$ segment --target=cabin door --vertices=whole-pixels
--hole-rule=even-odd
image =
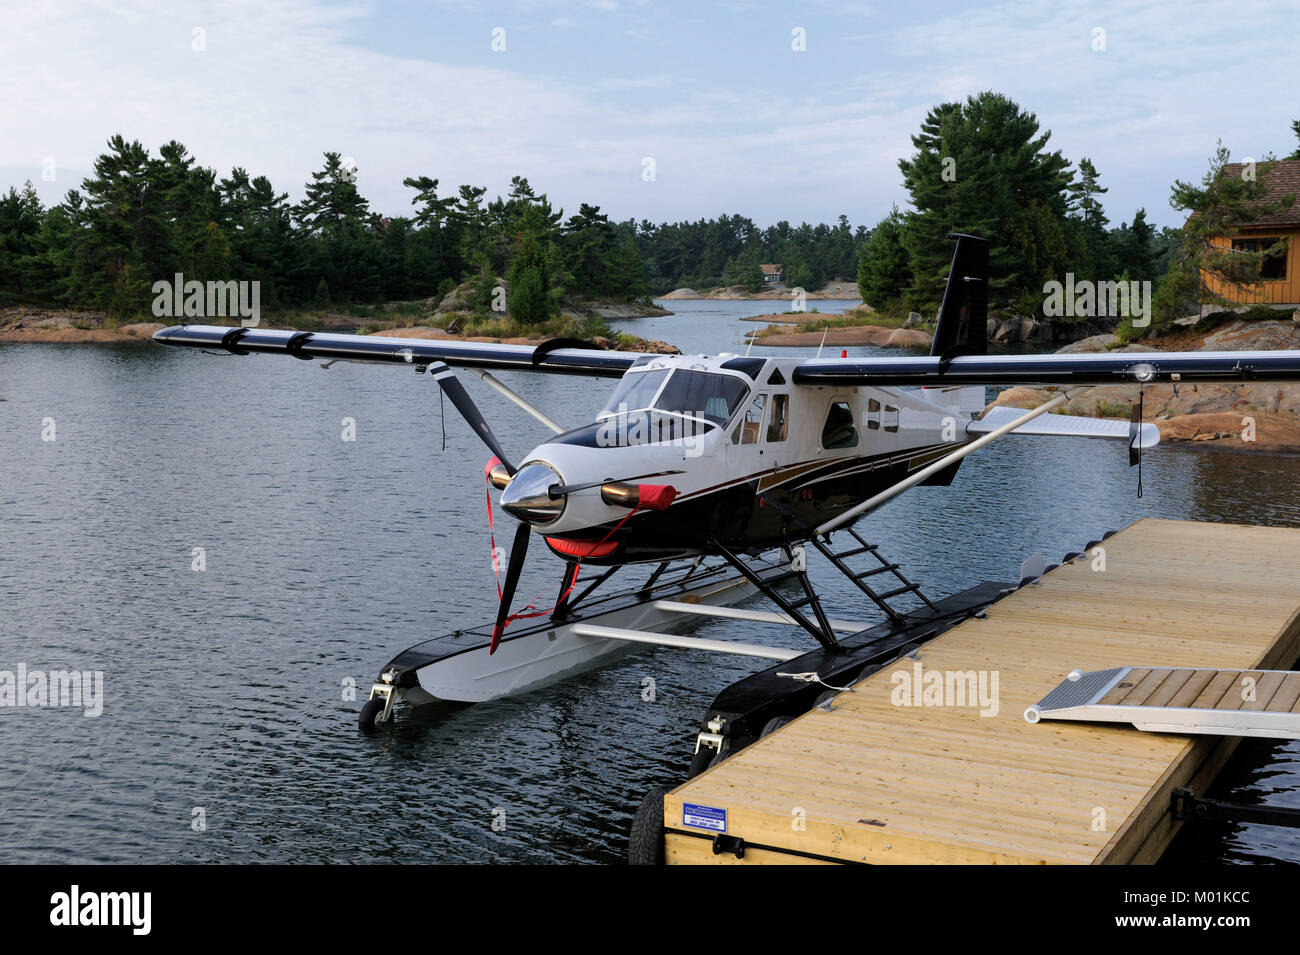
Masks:
[[[728,470],[731,478],[736,479],[774,470],[790,460],[787,451],[790,397],[787,393],[756,392],[751,398],[731,432],[728,445]]]

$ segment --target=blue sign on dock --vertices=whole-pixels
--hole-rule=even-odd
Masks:
[[[723,833],[727,832],[727,810],[723,809],[683,803],[683,825]]]

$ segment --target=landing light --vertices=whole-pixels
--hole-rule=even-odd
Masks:
[[[1150,382],[1155,378],[1156,370],[1155,366],[1149,363],[1144,362],[1133,366],[1131,372],[1136,380],[1143,383]]]

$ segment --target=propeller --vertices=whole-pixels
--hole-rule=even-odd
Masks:
[[[461,415],[495,456],[485,470],[491,480],[493,467],[499,463],[512,478],[517,472],[486,420],[452,370],[444,362],[431,362],[429,368],[432,377]],[[526,521],[519,521],[510,553],[496,621],[493,630],[489,653],[495,653],[508,617],[515,592],[521,575],[531,533],[531,527]]]
[[[507,567],[506,578],[503,584],[497,617],[494,626],[489,651],[490,655],[495,653],[510,612],[512,602],[522,570],[531,534],[531,525],[521,520],[518,525],[510,553]]]
[[[506,625],[525,560],[534,522],[545,523],[556,518],[563,509],[563,501],[556,510],[552,503],[575,491],[600,486],[604,501],[628,507],[661,510],[670,504],[678,492],[672,486],[639,484],[640,479],[682,473],[678,470],[662,471],[626,479],[622,482],[600,481],[566,486],[548,481],[547,476],[558,477],[554,470],[541,461],[526,465],[522,473],[512,464],[488,423],[452,370],[444,362],[431,362],[428,370],[445,395],[493,454],[485,469],[488,480],[503,491],[502,506],[519,521],[509,557],[489,649],[490,655],[496,652]],[[515,501],[507,500],[512,492],[518,492]]]
[[[443,392],[451,401],[461,415],[511,475],[517,471],[501,446],[490,426],[452,370],[445,363],[435,362],[430,365],[432,376]]]

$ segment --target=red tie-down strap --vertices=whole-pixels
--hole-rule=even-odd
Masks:
[[[569,586],[561,593],[553,606],[544,610],[536,610],[536,601],[540,595],[526,605],[522,611],[508,615],[499,628],[494,628],[489,653],[495,653],[504,630],[515,620],[549,616],[566,601],[576,586],[583,558],[594,556],[604,556],[607,552],[603,546],[640,510],[666,510],[679,494],[676,488],[670,485],[638,484],[636,502],[625,516],[599,541],[584,548],[583,556],[576,562],[572,579]],[[494,559],[493,565],[498,577],[498,600],[502,599],[494,536],[492,542]],[[485,479],[499,461],[494,457],[485,468]],[[492,529],[491,498],[488,494],[488,505],[490,534]]]
[[[513,621],[550,615],[565,602],[576,586],[582,561],[579,559],[576,564],[570,585],[558,598],[553,606],[544,610],[536,610],[535,603],[540,594],[520,612],[508,615],[499,628],[494,628],[489,653],[494,654],[504,631]],[[639,504],[632,508],[597,544],[593,545],[590,552],[596,552],[641,508]]]

